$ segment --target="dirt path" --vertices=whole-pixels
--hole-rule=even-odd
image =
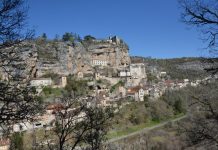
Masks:
[[[176,122],[180,120],[186,118],[184,117],[188,117],[186,115],[175,119],[174,119],[163,122],[157,125],[151,127],[147,127],[138,131],[131,133],[127,135],[122,136],[115,138],[111,139],[105,143],[112,143],[120,140],[123,139],[133,136],[137,135],[138,134],[147,132],[156,128],[158,128],[162,127],[168,123],[170,122],[174,123],[172,122]]]

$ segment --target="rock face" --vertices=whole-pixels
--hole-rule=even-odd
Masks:
[[[114,37],[107,40],[92,40],[79,42],[71,44],[67,42],[53,41],[48,42],[44,41],[36,41],[34,46],[38,53],[38,58],[36,61],[34,77],[40,77],[48,73],[55,73],[61,75],[77,74],[82,72],[84,74],[93,74],[95,66],[99,66],[108,68],[122,69],[130,64],[130,60],[128,51],[129,51],[128,47],[123,41],[116,37]],[[96,59],[97,60],[97,64],[93,63]],[[104,62],[104,67],[100,62]]]
[[[27,79],[34,75],[36,66],[37,56],[37,51],[33,43],[29,42],[23,42],[25,43],[21,43],[15,46],[10,47],[6,49],[2,50],[2,54],[4,54],[0,61],[0,73],[1,79],[6,80],[12,80],[13,77],[13,81],[17,80],[21,83],[20,81],[23,79]]]

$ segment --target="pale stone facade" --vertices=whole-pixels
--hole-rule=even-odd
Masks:
[[[67,84],[67,77],[64,76],[61,78],[62,84],[63,89]]]
[[[35,87],[50,86],[52,85],[52,79],[50,78],[36,78],[38,79],[34,79],[30,81],[31,86]]]
[[[144,101],[145,92],[141,87],[138,92],[139,101]]]
[[[78,72],[77,76],[80,80],[81,79],[84,77],[83,72]]]
[[[93,60],[92,61],[92,65],[95,66],[107,66],[107,64],[108,62],[104,60],[99,60],[95,59]]]
[[[144,101],[144,96],[148,94],[148,93],[147,89],[144,88],[140,86],[136,86],[136,87],[129,88],[127,91],[127,96],[131,97],[135,99],[135,101]]]
[[[137,79],[138,78],[146,78],[145,65],[142,63],[139,63],[135,64],[131,64],[130,67],[130,72],[132,77]]]
[[[119,74],[120,77],[130,77],[131,75],[132,74],[128,71],[120,71]]]

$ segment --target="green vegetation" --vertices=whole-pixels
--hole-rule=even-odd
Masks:
[[[91,41],[96,39],[96,38],[90,35],[86,35],[84,38],[85,41]]]
[[[116,90],[119,86],[124,86],[125,83],[123,81],[119,81],[119,82],[112,86],[111,85],[110,92],[111,93]]]
[[[137,125],[130,126],[123,129],[117,130],[113,130],[108,133],[107,136],[108,139],[112,139],[118,137],[124,136],[130,134],[144,129],[145,128],[151,127],[157,125],[161,123],[165,123],[164,122],[179,118],[185,115],[182,113],[180,114],[179,114],[166,120],[160,121],[151,120],[150,122],[144,123]]]
[[[52,41],[48,41],[48,40],[46,41],[41,38],[37,39],[35,42],[36,44],[35,45],[38,52],[38,56],[40,60],[50,61],[48,62],[53,63],[53,61],[57,61],[58,60],[57,51],[59,50],[58,47],[58,42]]]
[[[184,88],[179,90],[168,91],[164,94],[162,96],[160,99],[167,103],[169,106],[173,108],[175,116],[176,114],[185,113],[186,113],[187,107],[188,93],[194,90],[194,88],[192,87],[186,87],[188,88]]]
[[[131,126],[149,123],[152,122],[158,122],[166,120],[173,117],[173,109],[165,102],[161,100],[156,101],[138,102],[133,102],[127,105],[122,107],[119,111],[119,113],[115,115],[114,120],[113,129],[120,130],[120,129],[124,129]]]
[[[46,98],[51,97],[59,97],[60,96],[65,92],[64,89],[58,88],[44,87],[43,90],[43,94]]]
[[[147,73],[147,80],[148,82],[152,82],[157,83],[158,81],[157,77],[151,73],[149,73],[151,72]]]
[[[141,130],[145,128],[154,126],[160,123],[161,122],[155,121],[150,121],[152,122],[145,123],[138,125],[130,126],[125,128],[125,129],[114,131],[109,132],[107,136],[107,138],[111,139],[113,138],[122,136],[127,135],[134,132]]]
[[[65,41],[74,42],[75,39],[72,33],[67,32],[63,35],[62,40]]]
[[[191,87],[188,87],[181,90],[173,91],[169,91],[167,92],[161,97],[157,100],[156,101],[152,100],[145,96],[144,98],[144,102],[133,102],[127,105],[123,106],[115,116],[113,120],[113,126],[110,133],[108,135],[109,138],[125,135],[126,135],[133,132],[138,131],[146,127],[148,127],[173,119],[178,118],[182,116],[186,113],[187,108],[186,106],[187,96],[188,92],[192,91],[195,89]]]
[[[54,83],[55,84],[59,84],[60,80],[60,75],[56,74],[52,72],[48,72],[41,77],[43,78],[51,78]]]
[[[44,141],[45,140],[45,130],[43,129],[35,129],[35,132],[34,133],[30,132],[25,132],[21,133],[23,134],[23,144],[24,150],[33,150],[33,141],[35,136],[36,138],[36,146],[40,141]],[[47,132],[51,133],[50,132],[50,131],[46,131]]]
[[[47,36],[46,33],[43,33],[41,37],[42,38],[45,40],[47,40]]]
[[[24,146],[23,133],[22,133],[16,132],[18,133],[13,133],[11,137],[10,150],[24,150]]]
[[[89,90],[87,83],[89,81],[85,80],[78,80],[74,77],[73,76],[69,76],[67,79],[67,84],[65,88],[65,90],[69,93],[73,92],[75,96],[82,96],[88,94]]]
[[[131,61],[134,62],[141,62],[145,63],[148,68],[147,69],[151,68],[155,68],[159,71],[162,71],[167,72],[168,77],[169,77],[174,80],[175,79],[181,80],[186,78],[192,80],[200,79],[205,77],[207,74],[203,69],[203,60],[205,59],[192,57],[186,58],[187,57],[182,58],[164,59],[158,59],[147,57],[146,58],[140,57],[131,57]],[[148,80],[152,80],[153,79],[152,76],[148,75]]]

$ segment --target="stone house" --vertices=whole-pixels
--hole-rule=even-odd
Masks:
[[[165,80],[164,83],[167,88],[173,89],[175,86],[175,84],[173,80]]]
[[[146,76],[145,65],[142,63],[139,63],[135,64],[130,64],[130,73],[132,77],[133,78],[137,79],[138,78],[142,78],[140,79],[145,78],[146,78]]]
[[[118,76],[121,77],[130,77],[131,75],[130,71],[120,71]]]
[[[92,65],[95,66],[107,66],[108,62],[106,60],[94,59],[92,61]]]
[[[95,79],[98,80],[99,80],[105,77],[105,76],[101,74],[98,72],[96,72],[95,75]]]
[[[107,102],[111,100],[110,99],[108,93],[109,92],[104,91],[100,91],[98,94],[98,99],[97,100],[98,106],[107,107],[111,105]]]
[[[158,98],[163,94],[161,90],[156,87],[155,87],[149,90],[149,96],[154,98],[157,99]]]
[[[84,77],[83,72],[78,72],[77,75],[78,78],[81,79]]]
[[[67,83],[67,78],[68,77],[65,76],[61,77],[61,83],[63,88],[66,87]]]
[[[36,87],[51,86],[53,83],[51,78],[38,78],[31,80],[30,83],[31,86]]]
[[[148,95],[148,90],[147,89],[140,86],[135,86],[137,87],[132,87],[127,90],[127,96],[130,97],[134,98],[136,102],[137,101],[144,101],[144,96],[147,95]]]
[[[121,97],[125,97],[126,95],[126,88],[122,86],[119,86],[119,93]]]

